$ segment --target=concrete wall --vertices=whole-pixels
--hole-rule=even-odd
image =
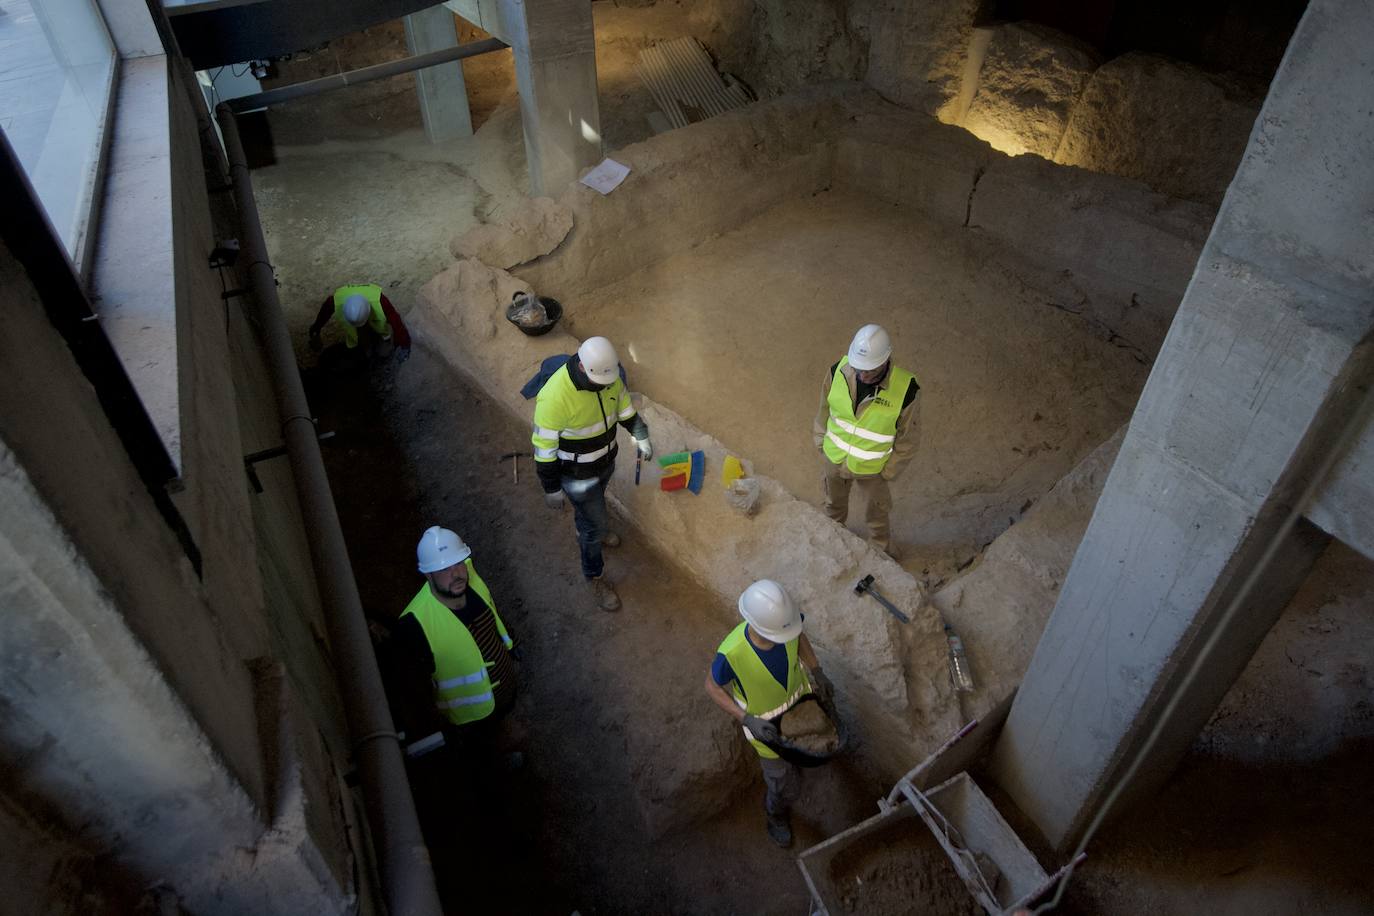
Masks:
[[[244,450],[279,444],[279,423],[250,327],[220,296],[220,279],[205,261],[216,237],[202,164],[194,80],[161,58],[139,61],[161,68],[163,110],[148,114],[167,121],[165,148],[149,147],[163,171],[141,218],[156,219],[156,203],[164,207],[172,247],[157,250],[171,265],[170,301],[152,302],[174,318],[173,376],[181,436],[181,474],[173,499],[203,562],[199,574],[136,472],[106,414],[41,304],[45,287],[0,247],[0,296],[16,323],[0,342],[5,381],[0,398],[0,600],[5,608],[0,639],[0,765],[11,804],[6,813],[33,865],[62,864],[72,875],[34,875],[30,905],[61,913],[77,885],[87,912],[99,912],[102,899],[121,912],[125,884],[141,889],[158,882],[193,912],[352,912],[359,905],[360,843],[342,773],[351,764],[294,492],[284,460],[259,467],[267,493],[253,497],[242,466]],[[140,235],[105,234],[136,269]],[[100,859],[106,878],[86,880],[80,863]],[[113,215],[128,218],[132,204],[123,199]]]
[[[1345,453],[1339,457],[1330,478],[1308,510],[1308,517],[1330,534],[1360,551],[1367,557],[1374,559],[1374,512],[1370,511],[1374,504],[1374,413],[1367,406],[1362,419],[1363,428]]]
[[[0,913],[4,916],[29,916],[40,900],[46,916],[121,916],[135,910],[143,890],[124,873],[99,859],[95,852],[59,827],[56,818],[27,809],[18,797],[14,786],[5,784],[0,791],[0,834],[6,838],[5,856],[0,857],[0,879],[7,891],[0,899]]]
[[[1374,40],[1374,9],[1356,0],[1313,0],[1296,32],[1144,393],[997,747],[997,779],[1058,847],[1072,845],[1122,788],[1122,804],[1159,785],[1204,724],[1322,548],[1326,537],[1295,517],[1328,477],[1330,459],[1340,456],[1352,418],[1359,421],[1374,363],[1370,205],[1374,186],[1369,150],[1374,141],[1370,69],[1347,68]]]

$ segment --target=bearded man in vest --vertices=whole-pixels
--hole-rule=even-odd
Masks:
[[[705,681],[705,689],[712,701],[741,724],[743,736],[758,753],[766,788],[764,804],[767,834],[780,847],[787,848],[793,842],[789,814],[801,791],[801,769],[782,758],[769,746],[781,738],[774,721],[808,694],[813,694],[828,704],[833,696],[833,686],[823,671],[803,630],[803,616],[782,585],[766,578],[752,583],[741,595],[737,605],[743,620],[721,643]]]
[[[405,361],[410,356],[411,342],[408,330],[393,305],[375,284],[341,286],[323,302],[308,332],[309,343],[312,350],[318,352],[322,349],[321,331],[332,318],[340,333],[342,346],[334,345],[321,356],[321,363],[346,368],[363,368],[371,358],[386,359],[394,352],[399,363]]]
[[[459,727],[470,733],[477,723],[494,724],[512,707],[516,695],[514,645],[487,586],[475,568],[470,549],[454,531],[436,526],[426,529],[417,546],[418,571],[427,579],[391,630],[391,658],[404,677],[403,688],[407,702],[432,705],[447,732]]]
[[[870,323],[856,333],[846,355],[826,372],[822,388],[820,406],[813,425],[813,440],[824,459],[824,512],[843,526],[847,519],[851,484],[857,484],[867,500],[866,522],[872,544],[895,557],[890,541],[889,516],[891,505],[889,482],[897,477],[914,454],[919,438],[920,387],[913,374],[892,364],[890,335],[880,326]]]
[[[622,425],[631,435],[642,458],[652,458],[653,451],[647,425],[637,414],[621,376],[618,357],[609,339],[593,336],[582,343],[576,355],[551,374],[537,393],[532,440],[536,470],[548,507],[561,512],[566,500],[572,502],[582,570],[596,604],[603,610],[616,611],[621,603],[611,580],[605,574],[602,547],[618,547],[621,537],[609,531],[604,491],[613,474],[618,451],[617,430]]]

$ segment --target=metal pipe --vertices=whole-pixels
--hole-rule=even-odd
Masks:
[[[506,48],[507,44],[496,38],[482,40],[383,63],[320,78],[301,82],[230,100],[226,103],[233,112],[242,112],[347,86],[397,75]]]
[[[283,419],[282,430],[304,518],[313,567],[322,601],[338,684],[353,739],[353,747],[389,913],[441,916],[441,909],[432,869],[409,789],[400,742],[391,719],[365,619],[286,324],[280,305],[234,113],[225,103],[215,109],[227,152],[234,197],[239,211],[243,263],[247,264],[271,380]]]

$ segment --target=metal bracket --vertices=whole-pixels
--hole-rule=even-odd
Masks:
[[[230,238],[218,240],[208,258],[209,268],[231,267],[235,264],[240,253],[239,240]]]
[[[254,466],[256,463],[284,455],[287,451],[286,445],[280,445],[275,447],[251,453],[244,456],[244,464],[246,473],[255,493],[260,494],[264,491]],[[332,438],[337,434],[333,431],[317,433],[317,441],[324,442]]]

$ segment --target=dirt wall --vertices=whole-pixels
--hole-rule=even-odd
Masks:
[[[1158,55],[1131,53],[1108,62],[1094,72],[1072,110],[1057,148],[1049,155],[1055,162],[1113,175],[1137,179],[1170,196],[1217,208],[1239,164],[1263,100],[1237,82]]]
[[[1012,23],[992,29],[970,106],[958,123],[1010,156],[1028,152],[1052,158],[1083,88],[1101,60],[1091,47],[1046,27],[1030,23]],[[966,92],[974,87],[964,86]]]
[[[933,594],[931,601],[963,638],[977,688],[963,699],[967,717],[983,717],[1019,685],[1058,596],[1058,590],[1087,525],[1124,436],[1124,427],[1081,462],[1029,510],[1024,517],[989,545],[975,565]]]
[[[621,193],[605,197],[575,184],[560,199],[573,214],[574,229],[555,253],[514,270],[537,290],[573,296],[596,290],[735,226],[782,201],[832,187],[871,194],[911,208],[950,226],[988,234],[1023,258],[1017,267],[1052,305],[1089,319],[1099,336],[1150,359],[1158,347],[1187,284],[1211,220],[1207,207],[1162,197],[1131,181],[1056,166],[1036,157],[1007,157],[963,131],[885,103],[856,83],[817,86],[618,151],[615,156],[633,169]]]
[[[1216,208],[1234,172],[1259,107],[1259,92],[1273,70],[1272,48],[1281,46],[1293,26],[1285,21],[1264,24],[1265,13],[1255,13],[1250,26],[1265,33],[1264,50],[1230,56],[1213,64],[1244,72],[1231,75],[1210,72],[1183,61],[1113,46],[1104,65],[1101,50],[1052,27],[1029,21],[993,24],[985,58],[969,61],[975,22],[987,14],[986,4],[970,0],[952,4],[918,0],[886,5],[868,0],[831,0],[801,5],[762,0],[715,0],[693,11],[703,40],[717,48],[723,64],[767,99],[828,79],[861,79],[885,99],[907,109],[957,123],[1010,154],[1031,152],[1057,162],[1142,181],[1161,193]],[[1144,47],[1153,47],[1139,21],[1131,25]],[[967,111],[960,110],[960,91],[968,94]],[[1245,17],[1231,17],[1234,27]]]
[[[950,111],[959,94],[963,70],[974,22],[982,7],[982,0],[956,0],[952,2],[937,0],[909,0],[900,3],[874,4],[868,23],[870,42],[868,66],[865,81],[889,101],[911,110],[934,116]]]
[[[1133,181],[1055,166],[1038,157],[1003,155],[964,131],[867,100],[838,136],[833,185],[867,192],[920,211],[947,225],[985,234],[1001,242],[1022,260],[1015,268],[1058,306],[1096,322],[1101,335],[1137,350],[1144,359],[1153,358],[1182,297],[1210,225],[1211,212],[1204,206],[1162,196]]]
[[[554,255],[516,269],[518,276],[538,290],[557,288],[569,295],[597,289],[698,242],[718,234],[785,199],[813,193],[829,184],[831,169],[830,139],[846,112],[845,99],[862,91],[853,84],[839,92],[827,87],[809,89],[739,113],[713,118],[672,134],[666,142],[645,141],[616,151],[615,158],[632,169],[622,188],[633,193],[603,195],[573,183],[558,199],[574,213],[574,228]]]

